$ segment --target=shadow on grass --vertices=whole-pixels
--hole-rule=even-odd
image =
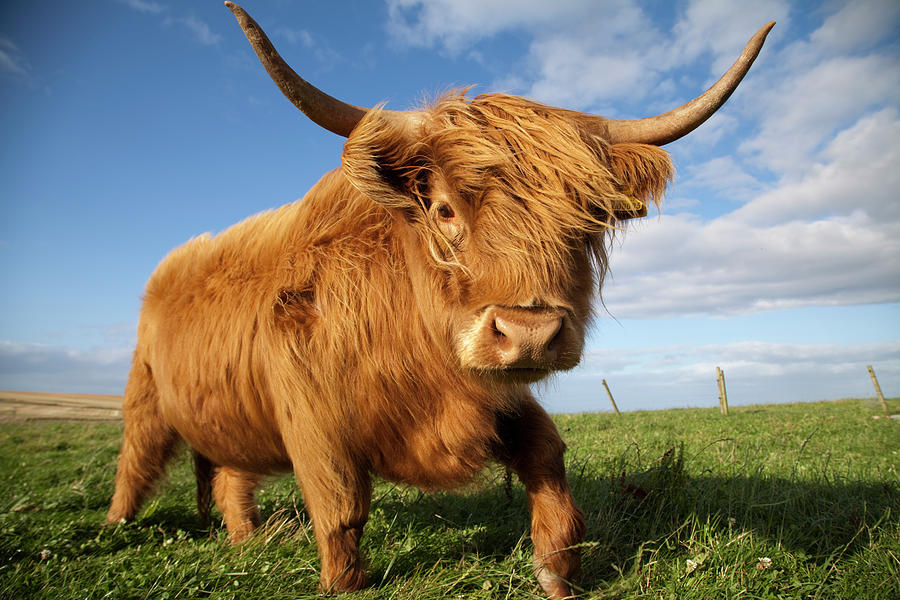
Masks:
[[[763,475],[737,476],[687,475],[680,450],[673,448],[649,468],[604,479],[585,475],[570,467],[570,481],[588,522],[581,584],[589,591],[638,566],[647,550],[666,546],[671,553],[692,557],[696,546],[713,538],[738,543],[750,533],[756,544],[781,548],[813,564],[822,564],[870,545],[881,531],[890,531],[900,519],[900,492],[896,485],[820,478],[814,481]],[[372,565],[372,580],[385,583],[405,577],[421,567],[442,560],[453,563],[472,553],[503,560],[518,550],[527,573],[530,569],[530,544],[519,545],[529,526],[524,489],[516,484],[510,498],[499,483],[478,492],[460,496],[449,494],[411,494],[412,498],[381,498],[372,508],[385,516],[391,531],[376,518],[365,534],[380,540],[390,538],[392,530],[403,532],[394,542],[401,549],[391,561],[388,577],[379,563]]]
[[[631,473],[623,473],[603,481],[588,478],[572,481],[588,521],[587,541],[594,543],[585,554],[585,576],[582,583],[589,589],[640,566],[644,554],[661,548],[692,558],[697,549],[717,538],[721,546],[739,543],[750,533],[756,545],[780,548],[813,564],[823,564],[840,555],[850,555],[871,543],[881,530],[888,531],[900,520],[900,490],[893,484],[830,479],[821,475],[814,480],[765,475],[689,475],[685,472],[680,450],[671,449],[651,468]]]
[[[700,535],[739,542],[749,531],[756,542],[779,547],[820,565],[838,553],[851,554],[898,521],[900,492],[895,484],[852,481],[817,474],[813,481],[762,474],[734,476],[687,474],[680,448],[671,448],[649,467],[604,478],[588,473],[578,463],[569,465],[570,481],[588,522],[581,585],[587,590],[596,590],[622,574],[639,568],[647,551],[661,550],[690,559]],[[504,562],[512,557],[524,577],[530,577],[530,542],[522,540],[529,527],[525,492],[517,482],[507,494],[501,475],[477,491],[459,495],[446,493],[426,494],[407,488],[380,488],[375,494],[363,544],[370,561],[369,573],[373,585],[380,587],[405,580],[422,569],[440,563],[449,565],[474,556]],[[123,526],[115,535],[102,534],[84,551],[109,552],[148,542],[163,543],[169,539],[205,540],[212,536],[224,543],[224,532],[219,525],[212,532],[201,524],[192,502],[150,506],[134,525]],[[298,514],[309,527],[299,492],[263,503],[263,519],[297,521]],[[83,530],[78,537],[94,537],[98,532]]]

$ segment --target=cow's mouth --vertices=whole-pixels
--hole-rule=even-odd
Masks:
[[[528,367],[509,367],[507,368],[489,369],[482,372],[488,377],[500,383],[533,383],[545,378],[552,373],[555,369],[550,368]]]

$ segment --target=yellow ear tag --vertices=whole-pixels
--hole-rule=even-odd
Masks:
[[[640,199],[632,199],[629,206],[626,208],[616,209],[613,215],[616,219],[621,221],[636,218],[645,217],[648,213],[647,207]]]

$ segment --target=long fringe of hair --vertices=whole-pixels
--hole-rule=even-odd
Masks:
[[[382,204],[402,210],[410,219],[429,228],[425,215],[431,200],[427,183],[429,175],[439,172],[454,192],[476,206],[486,193],[486,186],[519,204],[532,218],[521,220],[521,212],[494,212],[497,227],[519,231],[521,238],[540,241],[552,237],[557,243],[541,245],[542,259],[550,264],[562,264],[563,257],[545,254],[587,243],[600,285],[606,272],[608,242],[623,219],[646,214],[647,204],[658,204],[674,172],[668,153],[656,147],[639,144],[610,144],[578,127],[570,112],[511,95],[485,94],[469,99],[464,90],[448,92],[423,109],[421,131],[409,131],[380,117],[378,109],[371,111],[346,143],[343,168],[356,187]],[[457,266],[452,243],[433,226],[428,242],[435,265],[448,267]]]

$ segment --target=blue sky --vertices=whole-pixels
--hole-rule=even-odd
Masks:
[[[607,379],[622,410],[716,405],[715,366],[724,368],[733,405],[874,395],[864,366],[873,364],[887,395],[900,395],[900,35],[900,5],[893,0],[843,2],[727,1],[456,0],[329,3],[247,0],[243,3],[302,77],[351,103],[407,109],[446,89],[473,84],[476,91],[509,91],[561,106],[616,118],[638,117],[665,111],[700,93],[730,65],[754,31],[772,19],[778,22],[752,71],[725,108],[689,137],[668,146],[679,173],[661,209],[616,239],[602,307],[581,367],[536,388],[551,411],[608,410],[600,379]],[[4,139],[0,168],[0,389],[122,393],[144,284],[159,260],[172,248],[199,233],[220,231],[252,214],[294,201],[339,160],[342,139],[316,128],[288,103],[261,68],[229,11],[218,1],[116,0],[68,3],[37,1],[0,5],[0,125]]]

